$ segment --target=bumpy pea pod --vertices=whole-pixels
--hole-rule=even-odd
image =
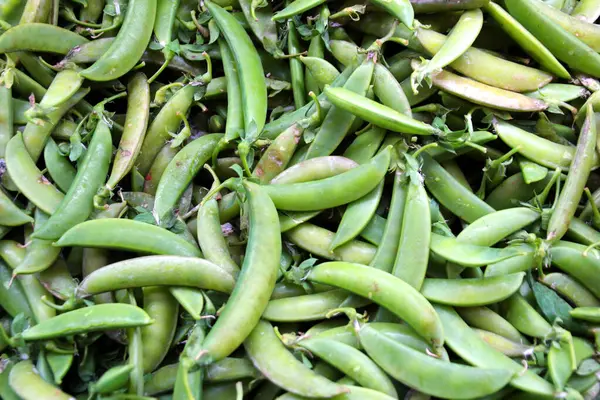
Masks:
[[[126,118],[124,125],[124,129],[113,164],[110,176],[105,186],[109,190],[113,190],[123,177],[131,170],[140,151],[145,136],[149,118],[150,98],[150,90],[146,76],[142,73],[137,73],[131,80],[128,85],[128,102]]]
[[[306,67],[306,79],[307,91],[310,84],[310,80],[313,79],[314,83],[317,87],[317,92],[313,90],[314,94],[320,92],[326,84],[331,84],[340,74],[336,67],[322,57],[314,57],[310,56],[300,56],[299,59]],[[323,40],[319,37],[316,37],[321,41]],[[310,52],[310,46],[309,48],[309,54]]]
[[[85,70],[80,74],[87,79],[97,81],[109,81],[120,77],[131,70],[138,62],[151,38],[153,28],[156,14],[157,0],[133,0],[129,1],[123,25],[117,35],[107,52],[103,54],[101,58]]]
[[[273,382],[288,391],[302,396],[330,398],[348,391],[345,387],[330,381],[312,371],[293,356],[280,341],[270,323],[260,319],[257,324],[244,342],[244,347],[255,367],[259,370]]]
[[[517,329],[511,325],[507,320],[487,307],[479,306],[481,307],[469,307],[457,308],[456,310],[459,314],[471,327],[480,329],[497,334],[517,343],[527,343],[527,342]]]
[[[75,179],[61,204],[42,227],[34,232],[32,238],[51,240],[56,240],[72,227],[86,220],[93,210],[93,198],[107,174],[112,154],[112,141],[109,127],[101,120],[95,130],[87,152]]]
[[[458,241],[481,246],[491,246],[495,244],[511,234],[520,230],[531,224],[540,218],[541,214],[535,210],[524,207],[518,207],[491,213],[483,216],[476,220],[461,231],[457,238]]]
[[[255,48],[250,38],[238,21],[230,13],[208,0],[205,4],[225,37],[238,66],[245,66],[237,70],[241,89],[242,103],[242,112],[244,119],[244,130],[246,135],[260,134],[265,124],[267,108],[267,91],[264,82],[264,73],[261,61]]]
[[[447,362],[424,354],[393,340],[366,324],[359,328],[357,333],[361,344],[369,356],[389,374],[401,382],[424,393],[436,396],[466,399],[491,394],[501,389],[511,380],[513,374],[510,370],[498,368],[494,369],[478,368]],[[396,361],[402,359],[404,364],[400,367]]]
[[[440,256],[449,261],[451,261],[467,267],[477,267],[495,263],[524,254],[516,248],[509,247],[503,248],[496,248],[471,244],[463,242],[455,238],[441,235],[436,233],[432,233],[430,247],[432,252]]]
[[[432,74],[433,74],[449,65],[469,49],[479,34],[483,25],[483,14],[480,9],[475,9],[464,12],[448,36],[442,47],[436,53],[432,59],[421,64],[420,68],[414,71],[412,77],[414,84],[414,88],[417,88],[423,80],[429,80]],[[417,33],[418,37],[423,28],[418,28]]]
[[[65,393],[59,388],[45,381],[41,376],[30,360],[25,360],[18,363],[12,367],[9,376],[9,382],[10,386],[20,398],[27,400],[31,400],[43,398],[47,398],[51,394],[53,400],[72,400],[73,397]]]
[[[405,321],[427,340],[436,352],[443,346],[444,336],[442,328],[438,318],[430,303],[417,291],[408,284],[388,273],[362,265],[343,262],[327,262],[314,267],[305,278],[310,281],[331,285],[342,288],[364,297],[368,297],[376,303],[384,307]],[[381,291],[373,292],[372,287],[380,287]],[[408,308],[406,304],[412,304]]]
[[[37,238],[31,238],[26,248],[26,254],[22,262],[14,269],[13,273],[14,275],[25,274],[30,274],[42,271],[50,267],[56,260],[60,253],[60,248],[53,247],[51,241]],[[49,218],[44,212],[36,208],[35,213],[35,222],[34,229],[41,229],[47,222]]]
[[[281,240],[277,212],[273,203],[264,188],[252,183],[245,182],[243,188],[248,199],[249,221],[249,230],[246,254],[236,285],[228,302],[202,345],[202,350],[198,358],[199,362],[206,365],[219,360],[229,355],[243,342],[253,329],[267,305],[275,284],[281,251]]]
[[[369,161],[370,156],[365,159],[354,160],[349,158],[337,156],[327,156],[310,159],[300,162],[291,166],[280,173],[269,182],[275,185],[306,182],[324,179],[332,177],[348,171],[358,166],[357,162],[365,163]],[[362,154],[367,154],[362,147],[360,150]],[[374,154],[377,149],[373,149],[371,153]],[[384,130],[379,132],[385,133]]]

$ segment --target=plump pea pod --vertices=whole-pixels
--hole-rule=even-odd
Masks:
[[[154,159],[148,172],[143,182],[143,193],[153,196],[152,207],[154,207],[154,197],[163,174],[169,164],[177,154],[179,152],[179,148],[173,148],[170,143],[166,143],[160,150]],[[134,175],[135,168],[132,171],[132,175]]]
[[[470,78],[488,85],[498,88],[516,92],[523,92],[535,90],[545,85],[552,80],[552,75],[545,72],[497,57],[490,53],[471,46],[459,57],[449,65],[453,69]],[[435,55],[444,45],[446,39],[444,35],[434,31],[420,29],[418,36],[418,40],[428,53]],[[419,91],[426,90],[422,86]]]
[[[358,298],[350,302],[347,301],[349,293],[344,290],[331,290],[320,293],[309,294],[270,300],[262,316],[265,320],[281,322],[295,322],[321,320],[327,318],[327,314],[333,310],[342,307],[363,307],[371,302],[367,299]]]
[[[285,347],[275,333],[270,323],[260,319],[257,324],[244,342],[244,347],[255,367],[277,385],[288,391],[299,395],[313,397],[332,397],[343,393],[347,391],[345,387],[332,382],[312,371],[293,356]]]
[[[453,363],[449,363],[421,353],[393,340],[366,324],[358,330],[358,336],[363,347],[369,356],[390,375],[401,382],[424,393],[437,396],[461,399],[467,399],[494,393],[506,385],[510,380],[513,374],[510,370],[502,369],[488,369],[471,367]],[[400,359],[404,361],[401,367],[396,361]]]
[[[514,342],[521,343],[526,342],[522,335],[504,318],[487,307],[479,306],[475,307],[468,307],[456,308],[456,310],[459,314],[471,327],[481,329],[504,337]]]
[[[551,215],[547,230],[547,240],[552,241],[560,240],[567,231],[571,220],[574,216],[591,170],[595,164],[596,146],[596,126],[595,115],[590,104],[588,105],[586,118],[578,139],[578,144],[571,164],[569,170],[565,184],[561,191],[557,202]]]
[[[578,307],[571,310],[570,313],[572,317],[582,320],[596,323],[600,322],[600,307]]]
[[[12,281],[12,273],[6,264],[0,262],[0,305],[9,315],[13,317],[21,313],[28,317],[32,317],[32,312],[26,296],[23,290],[20,280],[16,280]]]
[[[238,69],[238,74],[241,90],[245,132],[249,134],[254,131],[261,133],[265,124],[267,107],[267,92],[264,82],[264,73],[261,61],[251,40],[243,28],[232,15],[217,5],[211,2],[205,2],[206,6],[215,20],[225,38],[238,65],[244,67]]]
[[[76,175],[76,170],[66,157],[61,154],[55,141],[51,138],[49,138],[44,149],[44,161],[49,174],[56,185],[61,190],[66,193],[69,189]]]
[[[326,259],[359,263],[367,265],[372,262],[377,250],[375,246],[364,242],[355,240],[339,247],[332,252],[329,249],[334,233],[325,229],[309,223],[303,223],[294,228],[287,231],[285,235],[287,239],[301,248],[313,254]]]
[[[327,113],[325,118],[317,134],[311,143],[307,153],[305,159],[330,155],[338,147],[350,130],[355,119],[354,110],[338,107],[334,105]],[[371,60],[366,60],[358,67],[357,67],[344,85],[345,90],[353,93],[360,98],[364,98],[372,79],[375,63]],[[329,100],[331,100],[327,93],[322,94]]]
[[[437,129],[432,126],[411,118],[389,107],[383,105],[345,88],[339,88],[325,87],[324,92],[332,103],[337,107],[348,111],[360,118],[381,127],[392,131],[420,135],[431,135],[439,133]]]
[[[432,233],[430,248],[432,252],[447,260],[461,265],[467,267],[478,267],[499,262],[517,256],[524,254],[520,251],[512,247],[500,248],[496,248],[476,245],[468,243],[462,242],[455,238],[443,236],[436,233]]]
[[[75,69],[65,69],[56,74],[56,76],[51,81],[50,86],[48,91],[42,100],[41,106],[46,107],[50,109],[58,106],[69,100],[81,87],[84,80]],[[50,90],[53,86],[61,90]]]
[[[384,307],[402,319],[413,328],[432,345],[433,349],[437,351],[443,346],[444,336],[442,328],[438,318],[430,303],[417,291],[403,281],[383,271],[377,270],[363,265],[344,262],[327,262],[314,267],[307,276],[307,280],[339,287],[364,297],[368,297],[374,302]],[[372,287],[378,287],[382,290],[374,292]],[[411,304],[410,308],[406,304]]]
[[[84,247],[93,247],[126,250],[153,254],[178,255],[192,257],[198,257],[202,255],[196,247],[177,235],[165,229],[142,222],[130,220],[112,218],[87,221],[77,225],[66,232],[54,245],[61,247],[75,246]]]
[[[135,162],[137,168],[143,177],[147,175],[153,162],[163,145],[171,138],[168,132],[175,132],[181,124],[181,120],[179,116],[186,114],[192,103],[195,89],[192,85],[187,85],[175,93],[163,107],[152,121],[147,131],[139,154]]]
[[[384,177],[390,162],[390,149],[387,148],[369,162],[344,173],[329,178],[308,182],[265,186],[265,190],[275,205],[279,209],[294,211],[302,211],[319,210],[325,208],[330,208],[349,203],[358,199],[370,192]],[[346,191],[350,184],[356,189],[351,192]]]
[[[214,148],[222,137],[222,134],[209,134],[201,137],[191,142],[178,152],[176,156],[170,161],[162,176],[156,192],[155,201],[153,212],[158,218],[159,225],[162,225],[166,222],[171,221],[174,214],[177,202],[194,177],[207,161],[211,158]]]
[[[317,63],[325,58],[325,44],[323,39],[318,35],[311,38],[307,52],[307,56]],[[315,95],[319,95],[323,87],[312,73],[309,67],[305,61],[303,56],[298,57],[305,67],[305,84],[307,93],[313,92]],[[329,9],[326,7],[322,7],[320,15],[327,16],[329,15]],[[332,82],[339,73],[334,66],[335,71],[328,84]],[[327,63],[326,68],[330,71],[331,64]],[[320,70],[324,72],[326,70]]]
[[[45,23],[47,22],[51,12],[53,3],[49,0],[27,0],[19,21],[19,24],[24,24],[38,22]]]
[[[198,213],[197,226],[197,236],[200,247],[206,259],[214,263],[222,268],[233,276],[236,276],[239,272],[239,267],[231,257],[227,243],[223,235],[219,218],[219,212],[216,200],[212,199],[201,206]]]
[[[553,386],[548,382],[531,371],[524,370],[522,365],[505,356],[488,345],[479,337],[477,333],[470,328],[451,307],[436,305],[435,308],[440,317],[446,333],[447,344],[456,354],[469,363],[481,368],[499,368],[510,371],[512,379],[510,383],[514,387],[539,396],[552,397],[554,390]]]
[[[154,21],[154,33],[160,45],[164,47],[171,42],[173,35],[173,31],[177,10],[179,6],[179,0],[157,0],[156,9],[156,17]]]
[[[47,52],[61,54],[67,54],[71,48],[89,42],[86,38],[66,29],[45,23],[29,23],[27,24],[21,24],[9,29],[0,36],[0,52],[5,53],[20,51]]]
[[[252,173],[258,179],[260,184],[267,184],[284,172],[289,162],[297,147],[304,129],[298,124],[294,124],[279,135],[269,146],[265,151],[256,165]]]
[[[177,325],[179,305],[176,300],[169,292],[168,288],[154,287],[143,287],[144,306],[144,310],[155,323],[141,327],[143,356],[143,367],[144,373],[149,373],[153,371],[158,367],[165,357],[171,346]]]
[[[281,233],[286,232],[310,220],[319,214],[320,214],[320,211],[308,211],[306,212],[294,212],[280,213],[279,216],[280,229]]]
[[[389,378],[368,356],[351,346],[331,339],[315,338],[311,338],[299,341],[297,345],[307,350],[314,355],[334,366],[351,378],[363,387],[372,389],[389,395],[394,398],[398,396],[393,384]]]
[[[542,338],[549,334],[552,328],[548,322],[529,304],[525,298],[518,293],[516,293],[504,301],[502,305],[504,316],[507,320],[510,323],[523,334],[533,337]]]
[[[382,104],[393,109],[394,110],[412,118],[412,114],[409,101],[401,85],[390,71],[386,67],[379,63],[376,63],[373,76],[373,88],[375,96],[380,100]]]
[[[30,400],[45,398],[56,400],[71,400],[75,398],[65,393],[59,388],[45,381],[30,360],[25,360],[18,363],[12,367],[9,376],[9,382],[10,386],[21,399]]]
[[[337,156],[326,156],[324,157],[318,157],[303,161],[286,169],[273,178],[270,183],[274,185],[296,183],[315,181],[335,176],[348,171],[358,166],[358,161],[343,157]],[[360,160],[365,164],[368,160]]]
[[[24,340],[29,341],[49,339],[96,331],[100,331],[130,327],[135,327],[148,325],[154,322],[143,309],[127,304],[116,303],[114,304],[101,304],[70,311],[56,316],[27,329],[20,335]]]
[[[299,59],[306,67],[306,77],[312,76],[319,89],[323,89],[326,84],[331,84],[340,74],[336,67],[323,58],[307,56],[308,57],[300,56]]]
[[[429,257],[429,250],[431,238],[431,217],[429,199],[422,182],[414,182],[411,180],[408,185],[404,207],[404,213],[401,221],[402,227],[398,244],[398,248],[392,274],[406,282],[416,289],[420,291],[427,268]],[[394,221],[392,223],[398,223]]]
[[[111,264],[90,273],[81,283],[78,289],[78,295],[83,296],[129,288],[152,286],[184,286],[215,290],[227,293],[232,292],[234,285],[234,279],[229,273],[213,263],[197,257],[169,256],[157,256],[139,257]]]
[[[33,219],[22,210],[16,205],[11,200],[5,192],[0,190],[0,225],[7,226],[19,226],[23,225],[27,223],[33,222]]]
[[[500,6],[493,2],[489,2],[484,7],[485,11],[494,19],[511,38],[533,58],[546,70],[560,78],[567,79],[571,78],[570,74],[547,48],[533,35],[506,11]]]
[[[554,273],[545,274],[539,278],[541,282],[553,289],[568,300],[577,307],[600,307],[600,301],[583,285],[569,275],[557,272],[552,272]]]
[[[574,355],[572,352],[572,346],[570,343],[561,340],[558,345],[552,345],[549,350],[547,356],[548,372],[554,384],[557,391],[560,391],[564,390],[568,380],[576,368],[576,364],[574,362]],[[569,338],[572,335],[568,334]]]
[[[125,386],[129,380],[129,376],[134,366],[130,364],[124,364],[126,365],[115,366],[106,371],[97,381],[90,384],[89,389],[90,393],[105,394],[109,394],[118,390]]]
[[[335,396],[335,400],[391,400],[396,398],[375,390],[353,385],[356,382],[347,376],[335,382],[345,387],[349,392],[341,395]],[[290,393],[287,393],[276,398],[279,400],[307,400],[311,398],[307,397],[301,396]]]
[[[386,134],[385,130],[379,127],[373,126],[360,135],[355,138],[346,149],[343,154],[344,157],[360,164],[366,163],[373,157],[380,146]]]
[[[525,275],[525,271],[512,274],[488,278],[446,279],[426,278],[421,289],[421,293],[430,301],[435,303],[461,307],[468,307],[494,304],[507,298],[518,290]]]
[[[455,1],[449,2],[445,0],[411,0],[411,3],[416,14],[421,14],[441,12],[448,12],[466,10],[483,7],[487,4],[489,0],[465,0],[454,2]]]
[[[2,107],[0,113],[0,157],[5,157],[5,149],[8,142],[14,134],[14,124],[25,123],[27,121],[18,121],[22,118],[17,117],[24,112],[23,108],[28,109],[30,105],[26,102],[18,102],[12,98],[12,88],[6,86],[3,83],[0,87],[0,106]]]
[[[324,0],[295,0],[289,4],[282,10],[276,13],[272,18],[273,21],[279,21],[287,19],[304,12],[314,8],[324,3]]]
[[[562,27],[543,13],[544,7],[543,1],[533,0],[509,0],[504,2],[510,14],[516,19],[530,32],[546,46],[557,58],[573,68],[596,77],[600,76],[600,56],[596,52],[577,37]]]
[[[420,69],[415,71],[415,80],[418,85],[424,79],[428,78],[433,74],[449,65],[469,49],[479,34],[483,25],[483,14],[480,9],[475,9],[464,12],[446,39],[442,46],[429,61],[422,64]],[[416,33],[418,38],[423,28],[419,28]]]
[[[128,72],[137,64],[150,40],[155,19],[157,4],[157,0],[131,0],[128,4],[124,21],[115,39],[108,50],[93,64],[80,74],[87,79],[95,81],[109,81],[120,77]]]
[[[571,16],[575,17],[582,20],[590,23],[594,23],[600,16],[600,8],[596,1],[592,0],[580,0],[577,5],[571,14]]]
[[[22,134],[18,132],[9,142],[6,149],[6,164],[8,172],[13,176],[19,177],[15,182],[20,192],[29,200],[44,212],[50,214],[54,213],[61,203],[64,197],[64,195],[46,179],[37,167],[26,149]]]
[[[515,342],[495,333],[479,329],[474,329],[481,339],[494,349],[509,357],[514,357],[523,358],[533,350],[532,346],[525,345],[519,342]]]
[[[139,153],[145,136],[149,118],[150,98],[150,90],[146,76],[142,73],[138,73],[132,77],[128,85],[128,102],[126,118],[124,126],[124,130],[114,160],[110,176],[105,186],[109,190],[113,190],[116,186],[132,168]]]
[[[208,334],[202,346],[202,354],[199,361],[204,365],[222,359],[230,354],[243,342],[253,329],[267,305],[275,284],[281,251],[281,240],[277,213],[273,203],[263,187],[250,183],[244,183],[244,188],[248,199],[249,217],[249,231],[247,248],[240,274],[231,296],[212,329]]]
[[[544,100],[545,98],[559,102],[569,102],[579,98],[584,98],[589,95],[589,91],[581,86],[569,84],[551,83],[533,92],[526,93],[527,96]]]
[[[30,242],[27,244],[25,257],[22,262],[14,269],[13,274],[17,275],[22,274],[30,274],[40,272],[50,267],[56,260],[60,253],[60,248],[53,247],[51,241],[37,238],[30,238]],[[35,213],[35,229],[39,229],[45,225],[49,218],[44,212],[36,208]]]
[[[306,101],[306,92],[304,76],[304,69],[301,61],[295,58],[289,59],[290,65],[290,71],[293,95],[295,107],[298,109],[305,105]],[[286,21],[288,32],[287,40],[288,52],[291,54],[297,54],[303,51],[300,44],[299,35],[294,22],[292,19]]]
[[[79,169],[75,179],[60,205],[41,228],[35,231],[31,238],[50,240],[57,240],[67,231],[74,226],[86,220],[93,210],[93,198],[107,174],[112,154],[112,142],[109,128],[104,122],[100,120],[94,132],[88,149]]]
[[[483,216],[476,220],[461,231],[457,238],[458,241],[480,246],[491,246],[495,244],[511,234],[531,224],[540,218],[540,213],[529,208],[522,207],[499,211]]]

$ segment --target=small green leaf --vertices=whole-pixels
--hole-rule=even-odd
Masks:
[[[318,260],[319,259],[313,258],[308,258],[300,263],[298,267],[298,269],[302,270],[306,270],[312,268]]]
[[[237,164],[234,164],[230,166],[231,169],[235,171],[239,178],[243,178],[244,176],[244,172],[241,166]]]
[[[156,222],[151,212],[146,211],[135,216],[132,220],[142,222],[149,224],[154,225],[156,225]]]
[[[163,46],[158,42],[153,40],[149,43],[148,48],[151,50],[156,50],[156,51],[164,49],[163,48]]]

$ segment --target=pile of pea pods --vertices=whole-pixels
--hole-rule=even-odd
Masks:
[[[600,0],[587,0],[3,0],[0,9],[0,400],[185,400],[598,399],[600,394],[600,113]]]

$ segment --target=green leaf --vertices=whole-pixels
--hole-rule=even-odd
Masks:
[[[149,43],[148,47],[150,50],[154,50],[158,51],[163,49],[163,46],[158,42],[153,40]]]
[[[306,270],[312,268],[318,260],[319,259],[313,258],[308,258],[300,263],[298,267],[298,269],[302,270]]]
[[[210,33],[209,38],[209,44],[215,43],[219,37],[220,35],[220,31],[217,25],[214,20],[212,20],[208,23],[209,33]]]
[[[185,232],[187,228],[186,223],[178,219],[176,219],[174,224],[173,225],[169,230],[174,233],[176,234],[180,234]]]
[[[133,220],[136,221],[147,223],[152,225],[156,225],[156,222],[154,216],[149,212],[145,210],[145,212],[139,214],[134,217]]]
[[[165,46],[165,50],[166,49],[174,53],[175,54],[179,55],[180,51],[181,51],[181,47],[178,40],[173,40]]]
[[[234,164],[230,166],[231,169],[235,171],[239,178],[243,178],[244,176],[244,172],[241,166],[237,164]]]

